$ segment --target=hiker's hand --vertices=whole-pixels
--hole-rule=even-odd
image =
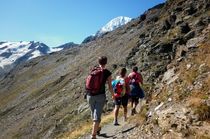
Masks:
[[[115,97],[114,94],[112,94],[112,98],[114,101]]]

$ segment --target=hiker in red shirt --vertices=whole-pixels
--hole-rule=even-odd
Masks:
[[[139,102],[139,98],[142,98],[140,99],[144,98],[144,93],[140,85],[143,85],[143,80],[142,76],[138,71],[138,67],[135,66],[133,69],[133,70],[128,76],[130,79],[130,85],[131,91],[130,95],[131,99],[131,105],[132,109],[131,114],[132,115],[136,114],[136,108]]]

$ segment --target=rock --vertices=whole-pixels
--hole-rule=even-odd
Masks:
[[[191,30],[188,24],[189,23],[184,23],[180,25],[180,27],[181,33],[185,33],[186,34],[187,33]]]
[[[174,44],[161,42],[159,43],[152,49],[155,53],[159,54],[160,53],[167,53],[172,52],[173,48],[173,45]]]
[[[163,22],[163,26],[162,29],[165,30],[169,30],[171,26],[171,25],[168,20],[166,20]]]
[[[176,130],[180,132],[182,129],[186,129],[187,128],[186,125],[188,125],[190,122],[189,117],[186,116],[187,109],[184,107],[180,105],[176,104],[174,105],[169,105],[164,109],[160,110],[157,114],[157,118],[159,125],[162,129],[168,130],[170,129],[172,125],[176,125]]]
[[[139,35],[139,38],[145,38],[145,33],[143,33]]]
[[[176,7],[174,11],[176,12],[180,12],[184,9],[180,6],[178,7]]]
[[[194,37],[195,35],[195,31],[191,30],[193,31],[188,32],[184,37],[184,41],[185,39],[186,41]]]
[[[194,24],[196,28],[197,27],[204,26],[205,25],[202,19],[197,19],[199,20],[196,20]]]
[[[194,38],[187,41],[186,47],[189,49],[190,48],[194,48],[198,47],[198,44],[202,41],[203,41],[204,38],[202,37],[196,37],[198,38]]]
[[[183,50],[182,50],[180,54],[181,58],[182,57],[186,56],[187,51]]]
[[[170,14],[169,21],[171,24],[174,24],[177,18],[178,17],[174,14],[172,14],[171,16]]]
[[[151,117],[152,116],[152,112],[151,111],[148,113],[148,117]]]
[[[85,102],[84,102],[78,107],[77,111],[77,115],[78,114],[88,109],[89,107],[89,105]]]
[[[182,18],[177,18],[175,22],[176,25],[178,25],[184,22]]]
[[[162,80],[162,82],[166,82],[172,78],[175,74],[175,68],[171,68],[173,69],[168,69],[164,74]]]
[[[204,70],[202,69],[205,68],[206,64],[204,63],[199,66],[199,71],[200,71]]]
[[[192,14],[196,13],[197,9],[196,9],[192,6],[189,7],[185,9],[185,13],[188,15],[192,15]]]
[[[191,64],[187,64],[187,70],[189,70],[190,69],[192,65]]]
[[[158,111],[163,105],[165,103],[161,102],[157,107],[155,107],[154,111]]]
[[[176,60],[177,62],[181,62],[183,59],[183,57],[181,57]]]
[[[190,16],[185,16],[183,19],[184,21],[189,19],[193,17],[189,15]]]
[[[143,14],[140,16],[140,20],[143,21],[146,19],[146,15],[144,14]]]
[[[168,98],[168,101],[171,102],[172,100],[172,98]]]

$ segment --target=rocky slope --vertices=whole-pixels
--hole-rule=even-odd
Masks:
[[[141,119],[135,119],[133,123],[139,123],[139,126],[124,134],[119,134],[118,138],[124,137],[129,138],[169,138],[170,136],[184,138],[201,136],[202,132],[206,132],[205,136],[209,137],[208,133],[209,107],[209,60],[209,35],[210,9],[209,0],[178,0],[176,1],[170,0],[163,4],[157,5],[124,26],[106,34],[94,41],[84,44],[79,47],[64,50],[45,56],[39,57],[18,66],[10,72],[0,82],[0,138],[51,138],[61,136],[65,132],[70,132],[76,129],[85,122],[87,122],[90,117],[86,102],[83,98],[84,86],[84,81],[90,67],[96,64],[98,56],[105,55],[109,58],[107,68],[111,70],[114,76],[119,67],[126,66],[130,72],[131,67],[135,65],[140,68],[145,79],[145,89],[147,93],[147,105],[143,107],[140,115]],[[112,102],[108,100],[105,111],[112,109]]]
[[[167,70],[162,77],[159,77],[156,84],[150,91],[150,96],[146,99],[150,100],[147,104],[141,107],[139,114],[135,117],[130,117],[131,121],[130,124],[137,125],[134,129],[125,133],[121,132],[117,134],[116,138],[128,138],[132,139],[145,138],[155,138],[153,139],[159,138],[166,139],[170,138],[177,139],[205,139],[210,138],[210,96],[210,64],[208,59],[210,58],[210,53],[209,49],[210,43],[210,24],[198,37],[188,40],[186,50],[187,52],[185,56],[177,57],[167,66]],[[122,127],[122,131],[127,127]]]

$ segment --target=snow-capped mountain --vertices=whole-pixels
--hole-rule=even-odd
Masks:
[[[50,53],[50,48],[46,45],[44,43],[36,42],[33,41],[29,42],[22,41],[20,42],[0,42],[0,76],[5,73],[9,72],[14,66],[24,61],[26,61],[36,57]]]
[[[99,30],[96,32],[96,34],[91,35],[85,38],[82,43],[86,43],[94,40],[98,37],[99,37],[104,34],[108,32],[110,32],[118,28],[119,27],[120,27],[126,24],[132,20],[132,18],[122,16],[118,16],[120,17],[117,17],[111,20]]]
[[[71,42],[54,48],[49,47],[43,43],[39,42],[32,41],[28,42],[22,41],[19,42],[0,42],[0,77],[4,74],[9,72],[14,66],[22,62],[27,61],[36,57],[48,54],[54,52],[69,48],[74,47],[79,45]]]
[[[110,32],[121,26],[122,26],[126,24],[133,19],[131,18],[122,16],[118,16],[120,17],[117,17],[108,22],[108,23],[99,30],[96,34],[96,36],[99,36],[107,32]]]

